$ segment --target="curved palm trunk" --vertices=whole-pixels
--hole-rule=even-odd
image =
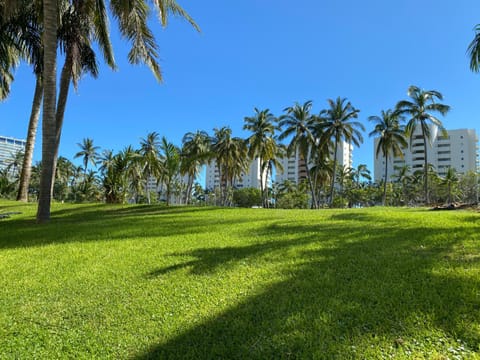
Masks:
[[[333,171],[331,182],[331,186],[329,200],[329,205],[332,206],[333,204],[334,191],[335,181],[335,175],[337,164],[337,154],[338,142],[339,141],[335,140],[334,156]]]
[[[38,223],[44,223],[50,221],[50,214],[52,191],[52,181],[55,171],[54,167],[56,126],[55,121],[56,91],[56,73],[57,17],[57,0],[44,0],[43,5],[44,27],[43,37],[44,53],[44,70],[43,74],[44,88],[43,114],[42,131],[42,165],[40,181],[39,201],[36,218]]]
[[[67,61],[66,59],[62,70],[60,80],[60,86],[59,90],[57,107],[55,117],[56,130],[55,135],[55,142],[54,165],[54,169],[56,169],[59,151],[60,142],[61,138],[61,133],[63,125],[64,117],[71,79],[71,71],[70,71],[72,64],[69,56],[67,54]],[[52,194],[55,180],[55,172],[54,170],[52,181]],[[87,165],[85,165],[84,172],[86,178]]]
[[[451,198],[451,184],[452,183],[448,182],[448,203],[450,204],[452,203]]]
[[[194,179],[195,175],[190,173],[188,178],[187,187],[185,195],[185,204],[188,205],[190,201],[191,195]]]
[[[424,191],[425,205],[428,205],[429,203],[428,186],[428,170],[427,151],[427,140],[424,133],[423,135],[424,147],[425,154],[424,159]]]
[[[386,201],[387,183],[388,165],[388,156],[385,156],[385,165],[384,180],[384,184],[383,199],[382,202],[384,207],[386,205]]]
[[[24,158],[19,183],[19,189],[17,195],[17,201],[28,202],[28,192],[30,181],[34,147],[38,125],[38,123],[41,107],[43,96],[43,85],[41,75],[37,75],[36,79],[36,83],[29,124]]]

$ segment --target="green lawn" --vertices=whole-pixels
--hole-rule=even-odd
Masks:
[[[480,215],[475,212],[457,211],[432,212],[423,209],[291,210],[197,208],[167,208],[154,206],[54,205],[51,225],[35,225],[35,206],[2,201],[0,212],[22,211],[0,222],[0,358],[38,359],[70,358],[201,359],[337,358],[341,359],[412,358],[447,359],[480,358]]]

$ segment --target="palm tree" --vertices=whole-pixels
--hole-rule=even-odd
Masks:
[[[174,144],[167,141],[166,137],[162,137],[160,145],[162,168],[162,172],[160,181],[165,184],[166,190],[166,205],[169,205],[175,178],[179,174],[180,168],[180,150]]]
[[[280,159],[284,159],[286,156],[286,146],[280,143],[279,143],[277,135],[273,139],[271,148],[273,156],[269,156],[271,157],[263,163],[265,164],[261,168],[261,173],[265,174],[267,179],[272,179],[274,168],[278,171],[283,171],[283,165]],[[268,184],[266,182],[266,188],[265,197],[266,195],[265,205],[268,209],[270,200],[274,194],[273,183],[269,190]]]
[[[460,181],[459,180],[459,179],[454,168],[450,167],[449,167],[446,174],[445,173],[445,177],[440,180],[442,184],[447,186],[448,196],[448,203],[452,203],[452,186]]]
[[[480,70],[480,24],[475,25],[475,36],[471,43],[470,43],[468,48],[467,51],[469,55],[470,59],[470,69],[475,72],[479,72]]]
[[[383,111],[382,109],[381,116],[370,116],[367,120],[374,122],[375,126],[369,135],[370,137],[375,136],[379,137],[375,153],[377,159],[381,152],[381,154],[385,160],[384,181],[384,187],[382,203],[385,207],[386,202],[386,198],[388,175],[388,161],[390,156],[396,157],[397,156],[403,157],[402,149],[408,146],[405,136],[404,127],[399,124],[402,119],[399,113],[391,110]]]
[[[189,132],[185,134],[182,140],[182,144],[183,144],[181,153],[182,155],[181,168],[180,170],[181,174],[188,176],[187,186],[185,194],[185,204],[189,203],[193,185],[194,182],[199,173],[201,166],[205,164],[210,155],[210,138],[207,132],[197,130],[195,133]]]
[[[405,130],[410,139],[411,144],[414,134],[419,129],[423,138],[424,150],[424,198],[425,204],[429,204],[428,191],[428,171],[427,148],[427,141],[431,146],[432,138],[432,132],[429,126],[430,124],[439,128],[442,132],[446,132],[440,119],[433,115],[435,112],[445,116],[451,108],[447,105],[436,102],[436,99],[443,100],[443,96],[440,92],[433,90],[426,91],[412,85],[408,90],[408,96],[412,99],[399,101],[396,107],[399,114],[406,114],[409,118]]]
[[[93,145],[93,140],[89,138],[84,138],[82,142],[76,144],[82,149],[73,156],[76,158],[82,157],[83,168],[84,170],[84,176],[87,172],[88,162],[95,166],[97,161],[99,157],[98,151],[99,147]]]
[[[21,150],[19,150],[15,152],[10,154],[10,159],[7,166],[6,167],[7,173],[10,173],[11,177],[17,177],[17,181],[18,179],[18,170],[21,166],[24,161],[24,152]]]
[[[161,143],[157,132],[152,132],[148,134],[146,138],[141,140],[141,147],[139,153],[141,157],[141,161],[143,169],[144,178],[145,182],[145,192],[147,199],[147,203],[151,204],[150,193],[148,186],[150,178],[154,177],[156,181],[157,181],[161,173],[161,169],[159,147]]]
[[[312,148],[316,142],[314,135],[314,131],[315,125],[318,119],[310,113],[313,104],[312,101],[308,101],[303,104],[295,103],[294,106],[288,107],[284,109],[285,114],[279,117],[279,127],[284,131],[279,135],[279,140],[282,140],[292,136],[289,144],[287,150],[289,156],[296,154],[297,152],[304,163],[308,183],[310,188],[312,200],[312,206],[315,207],[317,206],[315,191],[310,172],[310,164]]]
[[[352,171],[352,178],[356,184],[357,187],[360,187],[360,181],[362,178],[369,181],[373,178],[371,178],[371,173],[366,164],[359,164],[356,168],[352,168],[351,173]]]
[[[333,140],[334,145],[333,162],[333,170],[337,169],[337,155],[339,142],[343,140],[349,143],[352,143],[359,147],[363,140],[360,130],[365,131],[364,127],[361,123],[351,120],[358,118],[358,114],[360,110],[354,108],[347,99],[338,97],[336,100],[328,99],[328,101],[330,108],[320,112],[320,118],[322,121],[320,126],[324,132],[321,139],[321,143],[326,143]],[[333,203],[335,180],[335,176],[332,176],[329,200],[331,206]]]
[[[246,140],[249,147],[248,152],[249,157],[251,160],[258,158],[260,162],[260,185],[263,207],[268,207],[267,194],[267,179],[270,161],[276,158],[278,147],[275,136],[276,127],[274,124],[277,120],[273,114],[267,109],[261,111],[254,107],[255,114],[251,117],[245,117],[244,120],[245,123],[243,129],[251,131],[252,135]]]

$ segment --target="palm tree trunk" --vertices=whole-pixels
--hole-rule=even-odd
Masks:
[[[427,140],[425,134],[422,133],[423,137],[424,147],[424,173],[424,191],[425,205],[429,205],[428,186],[428,170],[427,151]]]
[[[312,205],[314,209],[317,209],[317,202],[316,198],[315,191],[311,177],[310,171],[307,160],[305,160],[305,163],[307,178],[309,185],[311,193],[312,199]]]
[[[147,204],[151,205],[150,192],[148,186],[149,181],[150,177],[150,175],[149,171],[147,171],[146,176],[145,189],[145,193],[147,200]]]
[[[28,202],[28,191],[30,182],[33,154],[39,117],[43,98],[43,85],[41,75],[36,75],[36,84],[30,117],[24,158],[19,183],[19,189],[17,195],[17,201]]]
[[[188,205],[190,201],[191,194],[194,180],[194,176],[191,174],[189,174],[187,186],[185,197],[185,204]]]
[[[260,186],[262,202],[262,207],[265,208],[266,206],[266,200],[264,184],[264,178],[263,173],[264,165],[265,165],[261,160],[260,163]]]
[[[55,122],[56,90],[56,67],[57,33],[57,0],[44,0],[43,5],[44,27],[43,37],[44,55],[44,68],[43,72],[44,90],[43,112],[42,133],[42,165],[40,181],[39,197],[39,201],[36,218],[38,223],[44,223],[50,221],[50,212],[52,193],[52,179],[55,172],[55,164],[54,160],[55,152],[55,140],[56,126]]]
[[[387,205],[386,204],[386,200],[387,184],[388,164],[388,156],[385,156],[385,165],[384,180],[383,202],[383,206]]]
[[[337,139],[335,139],[334,156],[333,170],[331,182],[330,196],[329,201],[329,205],[332,206],[333,202],[334,190],[335,180],[337,161],[337,151],[338,143]]]
[[[166,189],[166,205],[169,206],[170,204],[170,196],[171,190],[170,186],[171,188],[170,180],[167,180]]]
[[[72,64],[70,56],[67,53],[67,57],[63,66],[60,79],[57,108],[55,118],[56,127],[55,138],[54,168],[56,169],[56,166],[58,158],[61,135],[63,125],[64,117],[71,79],[71,68]],[[52,181],[52,194],[53,192],[53,187],[55,180],[55,173],[54,171]],[[86,175],[86,166],[85,168],[85,177]]]

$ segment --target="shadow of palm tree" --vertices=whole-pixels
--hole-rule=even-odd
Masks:
[[[410,352],[422,353],[422,341],[433,343],[440,354],[449,354],[449,343],[459,341],[459,351],[479,351],[480,333],[473,331],[472,323],[480,324],[480,279],[450,277],[434,270],[446,261],[451,266],[464,266],[460,259],[449,259],[449,254],[458,241],[455,237],[443,242],[429,242],[432,233],[418,228],[401,229],[397,226],[374,228],[361,224],[351,225],[347,230],[337,231],[334,243],[327,238],[332,229],[322,229],[321,225],[301,226],[277,224],[264,229],[265,234],[277,234],[281,240],[239,247],[199,249],[171,255],[194,258],[185,262],[154,270],[147,275],[153,278],[188,267],[192,274],[208,274],[225,270],[226,266],[254,257],[282,263],[282,254],[298,246],[300,261],[283,268],[285,280],[265,286],[262,291],[212,317],[207,321],[184,332],[137,355],[136,359],[209,359],[332,358],[356,358],[357,350],[367,354],[371,346],[381,346],[386,357],[397,354],[407,357]],[[440,228],[435,230],[474,236],[473,230],[465,233],[463,228]],[[355,241],[356,236],[369,231],[369,240]],[[432,338],[432,333],[421,333],[425,327],[433,329],[439,338]]]

